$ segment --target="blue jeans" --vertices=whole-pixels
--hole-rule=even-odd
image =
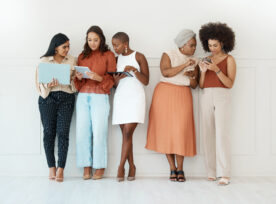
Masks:
[[[109,96],[106,94],[82,93],[79,93],[77,98],[76,109],[76,142],[77,164],[78,167],[92,167],[96,169],[106,168],[107,164],[107,147],[108,125],[108,120],[110,108],[109,100]]]

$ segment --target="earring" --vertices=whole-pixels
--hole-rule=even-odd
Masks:
[[[55,50],[55,54],[57,54],[57,50]]]
[[[125,54],[127,54],[128,50],[126,46],[125,49]]]

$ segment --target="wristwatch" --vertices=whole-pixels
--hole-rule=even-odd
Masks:
[[[220,70],[215,73],[218,74],[222,71]]]

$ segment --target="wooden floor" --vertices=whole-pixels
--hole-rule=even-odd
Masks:
[[[62,183],[58,183],[51,181],[44,177],[0,177],[0,204],[92,204],[149,204],[195,204],[200,203],[209,204],[222,204],[226,203],[233,204],[245,203],[252,204],[276,204],[276,177],[253,177],[233,178],[230,185],[221,187],[217,186],[216,182],[211,182],[207,181],[203,178],[188,178],[187,182],[183,183],[168,182],[167,178],[138,178],[132,182],[127,181],[119,183],[113,178],[107,178],[96,181],[90,180],[84,181],[80,178],[68,178]]]

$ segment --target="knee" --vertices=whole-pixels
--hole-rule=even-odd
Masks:
[[[65,139],[69,137],[69,129],[65,128],[59,128],[61,129],[57,130],[57,134],[60,138],[61,137]]]
[[[55,140],[56,132],[55,130],[49,128],[45,128],[47,129],[44,129],[44,134],[43,141],[46,142],[50,142]]]
[[[125,129],[123,132],[123,139],[127,141],[128,141],[132,138],[132,134],[133,132],[129,129]]]

